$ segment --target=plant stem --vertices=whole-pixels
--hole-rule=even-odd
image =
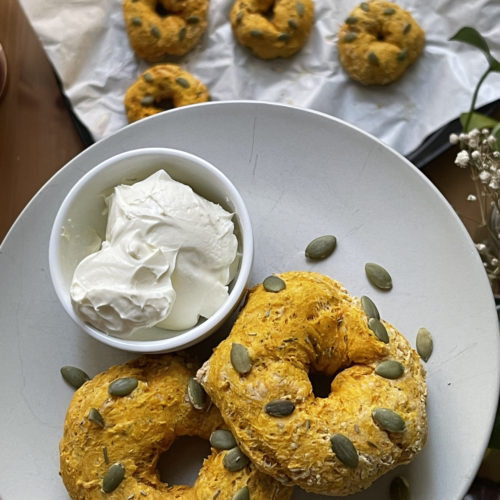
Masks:
[[[473,96],[470,109],[467,118],[466,122],[464,126],[464,132],[468,132],[471,119],[474,111],[479,90],[482,84],[488,75],[491,71],[491,67],[488,67],[486,71],[481,77],[476,86]]]

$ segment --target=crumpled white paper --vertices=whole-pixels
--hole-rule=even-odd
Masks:
[[[384,87],[364,87],[349,78],[340,65],[336,43],[340,25],[358,2],[354,0],[315,0],[315,23],[308,42],[300,52],[291,58],[268,61],[260,60],[235,41],[228,17],[234,0],[210,0],[208,29],[197,47],[185,56],[169,60],[179,64],[206,84],[214,101],[231,100],[258,100],[282,103],[317,110],[342,119],[374,135],[403,154],[411,152],[428,135],[469,108],[474,87],[487,66],[485,56],[464,43],[447,41],[459,28],[466,25],[474,27],[486,38],[493,53],[500,59],[500,5],[498,0],[477,0],[470,2],[451,0],[434,0],[432,4],[418,0],[401,0],[400,5],[411,12],[426,33],[426,43],[423,54],[399,81]],[[124,24],[121,0],[20,0],[50,59],[61,79],[64,90],[78,116],[97,140],[115,132],[127,124],[123,103],[124,92],[150,64],[137,58],[130,47]],[[500,74],[491,74],[482,86],[477,105],[500,99]]]

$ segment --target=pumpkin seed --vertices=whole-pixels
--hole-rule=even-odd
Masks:
[[[217,449],[224,450],[228,450],[233,448],[237,446],[236,441],[231,431],[223,429],[220,429],[213,431],[209,439],[211,446]]]
[[[410,490],[408,481],[403,476],[397,476],[391,481],[390,486],[390,500],[410,500]]]
[[[236,446],[228,451],[225,455],[223,459],[223,464],[226,469],[231,472],[235,472],[240,470],[247,466],[249,462],[248,456],[244,455],[240,448]]]
[[[403,29],[403,34],[405,34],[405,35],[409,33],[412,27],[411,23],[407,23]]]
[[[368,297],[366,296],[362,296],[360,300],[361,301],[361,305],[365,313],[368,317],[369,318],[373,318],[380,319],[380,315],[378,310],[376,306],[372,300]]]
[[[186,33],[187,31],[185,26],[179,29],[178,36],[179,41],[183,41],[185,39]]]
[[[422,359],[426,362],[428,361],[433,351],[433,340],[431,334],[428,329],[421,327],[418,331],[416,341],[416,348],[418,353]]]
[[[125,468],[121,463],[117,462],[110,466],[103,478],[102,485],[102,491],[105,493],[110,493],[117,488],[124,478],[125,474]]]
[[[387,408],[375,408],[372,412],[373,419],[378,426],[387,432],[400,433],[404,432],[406,428],[406,425],[404,420],[399,414],[392,410]]]
[[[296,10],[299,16],[302,18],[305,12],[305,7],[303,3],[299,1],[299,2],[296,3]]]
[[[103,454],[104,462],[107,464],[109,464],[109,460],[107,447],[105,445],[103,448]]]
[[[280,41],[288,41],[291,37],[292,36],[288,33],[284,32],[285,33],[281,33],[277,36],[277,40]]]
[[[263,286],[266,291],[276,293],[286,288],[286,284],[280,277],[273,275],[266,277],[263,282]]]
[[[397,58],[398,61],[402,61],[405,60],[408,54],[408,50],[406,48],[404,49],[403,49],[398,53]]]
[[[248,486],[244,486],[233,495],[232,500],[250,500],[250,494]]]
[[[204,389],[198,381],[191,377],[189,380],[187,390],[189,400],[194,408],[198,410],[203,410],[206,406],[207,400],[206,393]]]
[[[154,79],[152,75],[148,72],[147,72],[143,74],[143,79],[148,83],[152,83]]]
[[[370,7],[368,3],[366,2],[362,2],[360,5],[360,7],[363,11],[368,12],[370,9]]]
[[[82,370],[76,367],[72,366],[63,366],[60,370],[61,375],[66,382],[75,389],[79,388],[87,381],[91,378]]]
[[[240,11],[236,16],[236,23],[238,23],[239,24],[242,20],[244,15],[243,11]]]
[[[136,26],[141,26],[142,24],[142,19],[139,17],[133,17],[131,20],[132,24]]]
[[[262,38],[263,35],[261,30],[254,29],[250,31],[250,35],[255,38]]]
[[[175,79],[176,83],[186,89],[190,87],[190,83],[186,79],[182,77],[179,77]]]
[[[231,348],[230,355],[230,359],[233,367],[239,374],[244,375],[250,372],[252,366],[252,362],[249,354],[247,349],[244,345],[237,343],[232,343]]]
[[[355,32],[347,32],[344,36],[342,40],[346,43],[349,43],[353,41],[357,38],[357,33]]]
[[[298,23],[292,18],[288,20],[288,26],[293,29],[297,29],[298,27]]]
[[[306,257],[312,260],[321,260],[327,258],[335,250],[337,241],[335,236],[331,235],[326,235],[315,238],[306,246],[305,253]]]
[[[357,23],[358,19],[358,18],[354,16],[350,16],[346,18],[345,21],[346,24],[353,24]]]
[[[95,423],[101,427],[104,428],[105,423],[103,418],[99,411],[95,408],[91,408],[88,415],[88,420]]]
[[[108,393],[113,396],[121,397],[126,396],[132,392],[136,388],[138,384],[138,380],[133,377],[124,377],[116,380],[111,383],[108,388]]]
[[[212,500],[216,500],[219,496],[221,492],[220,488],[219,490],[216,491],[212,498]]]
[[[359,457],[358,453],[351,440],[345,436],[341,434],[335,434],[330,438],[331,446],[333,451],[337,457],[342,463],[348,467],[352,468],[356,468],[359,462]]]
[[[295,409],[295,405],[292,401],[288,400],[278,399],[274,399],[276,400],[271,401],[265,405],[265,409],[266,413],[270,415],[270,416],[281,417],[290,415]]]
[[[378,65],[380,61],[379,60],[378,56],[373,52],[370,52],[368,55],[368,60],[371,64]]]
[[[155,100],[153,96],[151,95],[145,95],[140,101],[141,105],[145,106],[149,106],[154,104]]]
[[[383,14],[389,16],[395,14],[396,10],[394,8],[388,7],[390,8],[386,8],[383,12]]]
[[[375,369],[375,373],[380,376],[389,379],[396,379],[400,377],[404,372],[404,366],[399,362],[395,360],[387,360],[378,364]]]
[[[189,24],[196,24],[200,22],[200,18],[198,16],[192,15],[186,19],[186,22]]]
[[[390,290],[392,287],[392,279],[390,275],[387,270],[378,264],[374,263],[367,263],[365,266],[365,272],[368,279],[372,285],[380,289],[385,290]]]
[[[369,318],[368,322],[368,326],[374,333],[379,340],[385,343],[389,343],[389,338],[388,333],[385,327],[381,321],[379,319],[375,318]]]
[[[150,30],[151,35],[157,38],[160,38],[161,36],[161,32],[158,27],[154,26],[152,26]]]

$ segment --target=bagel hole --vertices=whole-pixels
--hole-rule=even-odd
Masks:
[[[159,16],[163,18],[173,14],[174,13],[170,11],[165,8],[163,4],[159,1],[157,1],[156,4],[155,9],[155,13]]]
[[[161,481],[170,485],[182,485],[193,486],[197,478],[204,461],[210,454],[210,445],[208,441],[197,437],[183,436],[176,439],[170,448],[160,456],[158,464],[158,472]]]
[[[161,98],[163,99],[159,99],[155,100],[155,106],[162,109],[163,110],[169,110],[174,108],[173,100],[168,98]]]
[[[330,395],[331,389],[331,384],[334,378],[334,376],[325,375],[324,373],[316,372],[310,372],[308,376],[313,389],[313,393],[316,398],[326,398]]]
[[[261,15],[266,19],[271,22],[274,18],[274,2],[273,2],[266,11],[261,12]]]

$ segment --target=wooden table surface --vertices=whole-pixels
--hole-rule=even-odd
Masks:
[[[0,99],[0,243],[27,203],[54,173],[85,148],[65,99],[61,93],[54,71],[38,39],[17,0],[0,0],[0,41],[6,54],[8,64],[7,85]],[[477,214],[474,204],[466,202],[466,197],[473,189],[467,170],[457,168],[453,163],[457,150],[449,150],[421,169],[443,194],[465,221],[467,229],[472,232]],[[496,496],[483,497],[474,493],[470,498],[500,499],[500,493]],[[473,489],[476,493],[481,489],[476,480]]]

